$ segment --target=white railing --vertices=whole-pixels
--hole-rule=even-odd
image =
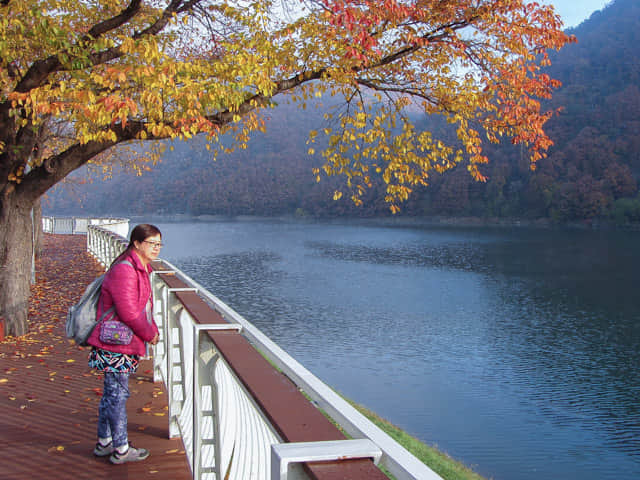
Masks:
[[[89,224],[87,228],[87,249],[103,266],[107,267],[121,253],[126,249],[128,242],[124,236],[111,230],[109,225]],[[128,220],[127,222],[127,232],[128,230]]]
[[[164,381],[168,393],[169,436],[182,438],[194,479],[273,480],[309,478],[300,466],[301,462],[371,457],[399,480],[442,480],[439,476],[376,426],[240,315],[170,263],[163,260],[166,270],[153,272],[154,315],[160,331],[160,340],[154,349],[154,381]],[[355,440],[283,444],[276,430],[234,373],[209,336],[201,334],[222,329],[238,331],[306,394]],[[99,227],[89,226],[87,249],[104,265],[108,265],[126,248],[127,240]],[[229,323],[202,324],[194,319],[177,297],[179,292],[193,291]],[[162,277],[167,272],[188,286],[171,288]]]
[[[42,216],[43,231],[46,233],[65,234],[84,234],[88,233],[88,225],[99,225],[123,237],[127,237],[129,229],[129,220],[122,218],[98,218],[76,217],[56,217]]]
[[[202,332],[221,329],[240,330],[241,326],[232,324],[216,324],[208,325],[196,324],[173,293],[186,290],[170,288],[154,274],[153,288],[156,301],[156,320],[161,330],[159,346],[154,353],[154,380],[161,380],[165,383],[169,396],[169,436],[182,438],[195,479],[269,479],[269,445],[281,443],[276,433],[211,342]]]

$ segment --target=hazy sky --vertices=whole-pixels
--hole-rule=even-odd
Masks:
[[[555,8],[556,12],[561,16],[566,27],[574,27],[578,25],[583,21],[589,18],[592,13],[597,10],[601,10],[605,6],[610,3],[611,0],[542,0],[540,3],[552,4]]]

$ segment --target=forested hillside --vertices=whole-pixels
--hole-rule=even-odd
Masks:
[[[640,198],[637,193],[640,175],[640,4],[637,0],[616,0],[571,32],[579,41],[553,55],[549,74],[564,84],[555,94],[550,106],[563,108],[562,113],[548,122],[547,129],[555,144],[546,159],[540,160],[535,171],[531,171],[526,151],[509,145],[493,145],[486,148],[491,163],[483,168],[488,183],[476,183],[462,166],[441,176],[435,176],[430,186],[417,191],[402,208],[401,215],[545,218],[559,222],[608,219],[623,223],[640,221]],[[70,214],[137,214],[166,213],[248,215],[304,214],[314,216],[354,215],[359,216],[389,215],[388,205],[384,204],[382,185],[374,185],[361,207],[354,206],[348,198],[333,201],[333,191],[343,179],[325,178],[318,184],[310,170],[321,163],[320,155],[308,156],[307,132],[322,127],[323,115],[332,106],[322,105],[300,110],[285,103],[271,111],[266,134],[255,135],[248,149],[221,156],[214,162],[202,139],[172,144],[164,153],[162,162],[139,177],[116,170],[111,180],[103,181],[101,172],[93,174],[92,184],[67,183],[50,194],[43,204],[45,213]],[[447,128],[436,118],[426,118],[420,123],[427,130]],[[76,181],[87,175],[84,170],[74,177]],[[313,146],[318,152],[322,144]]]

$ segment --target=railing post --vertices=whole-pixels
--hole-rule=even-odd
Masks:
[[[220,468],[219,428],[218,417],[219,419],[218,403],[215,392],[212,387],[212,407],[210,413],[212,420],[214,446],[215,452],[214,457],[215,461],[213,470],[209,468],[203,468],[201,462],[202,447],[203,443],[202,434],[202,387],[200,377],[200,333],[207,331],[223,331],[234,330],[240,332],[243,328],[237,324],[194,324],[193,331],[193,380],[192,384],[193,392],[193,419],[192,442],[193,480],[200,480],[202,473],[215,473],[217,480],[222,480]]]
[[[169,296],[173,293],[183,291],[189,291],[196,292],[197,288],[165,288],[163,298],[163,326],[166,338],[165,343],[167,366],[167,372],[166,377],[168,396],[169,435],[169,438],[175,438],[180,436],[179,427],[176,417],[180,413],[176,411],[173,389],[174,379],[173,370],[174,364],[179,365],[174,362],[173,355],[173,326],[169,318],[175,316],[170,312],[169,305]],[[182,383],[186,380],[182,377]]]
[[[165,317],[164,288],[156,288],[156,276],[160,274],[175,274],[175,270],[152,270],[150,278],[150,282],[152,287],[154,302],[152,311],[159,330],[159,340],[153,349],[153,381],[158,382],[162,381],[166,383],[162,373],[162,362],[164,361],[166,366],[167,344],[167,332],[165,329],[164,315]],[[155,307],[158,302],[160,307]]]

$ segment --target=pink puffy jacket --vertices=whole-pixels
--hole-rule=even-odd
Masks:
[[[98,304],[97,319],[101,316],[103,311],[108,310],[115,302],[115,313],[118,319],[125,323],[132,329],[134,333],[131,343],[127,345],[119,345],[103,344],[99,339],[100,325],[94,329],[87,342],[88,344],[108,351],[129,354],[142,355],[146,354],[145,342],[151,341],[159,331],[153,320],[149,323],[146,313],[146,305],[151,296],[151,288],[149,276],[150,266],[144,267],[137,254],[131,252],[119,261],[127,260],[135,267],[120,263],[113,265],[106,274],[102,285],[101,294]],[[106,316],[111,317],[112,313]]]

